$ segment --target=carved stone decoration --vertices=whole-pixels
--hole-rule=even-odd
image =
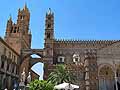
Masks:
[[[80,61],[80,57],[79,54],[74,54],[73,57],[73,62],[76,63]]]
[[[29,74],[27,78],[27,83],[28,85],[31,81],[31,73],[29,71]]]
[[[89,78],[89,73],[87,71],[85,75],[85,80],[88,80]]]
[[[26,76],[25,72],[25,68],[23,68],[23,72],[21,74],[21,82],[25,83]]]

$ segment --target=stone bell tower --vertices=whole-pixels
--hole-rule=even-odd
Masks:
[[[25,5],[23,9],[21,11],[19,8],[18,13],[18,17],[16,25],[15,23],[13,23],[11,15],[10,17],[8,21],[7,20],[6,32],[5,36],[5,40],[14,50],[20,54],[21,49],[30,48],[31,46],[31,34],[29,30],[29,27],[30,15],[29,11],[26,5]]]
[[[23,9],[18,9],[17,23],[13,23],[12,18],[11,16],[7,22],[5,37],[6,38],[4,38],[7,43],[20,55],[21,55],[21,50],[24,49],[30,49],[31,47],[31,37],[32,37],[31,33],[29,29],[30,13],[26,5],[25,5]],[[22,55],[20,60],[19,64],[20,62],[19,72],[20,74],[23,70],[24,67],[25,69],[26,75],[28,75],[30,64],[29,59],[30,61],[30,57],[28,57],[24,60],[22,59]]]
[[[45,67],[44,72],[44,79],[47,79],[47,77],[51,71],[49,69],[50,66],[48,66],[53,64],[53,50],[54,36],[54,14],[51,10],[50,7],[47,13],[46,12],[45,25],[45,31],[44,46],[44,59],[43,57]]]
[[[54,14],[51,10],[50,7],[48,11],[46,14],[45,27],[45,39],[44,37],[45,42],[44,45],[45,49],[44,47],[45,51],[45,56],[49,57],[49,61],[47,62],[52,63],[53,63],[53,49],[54,35]],[[51,57],[51,61],[50,59]]]

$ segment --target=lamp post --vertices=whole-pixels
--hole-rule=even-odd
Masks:
[[[118,90],[117,81],[117,73],[116,75],[117,71],[116,65],[114,60],[113,63],[114,67],[115,71],[114,69],[115,79],[115,84],[116,90]]]

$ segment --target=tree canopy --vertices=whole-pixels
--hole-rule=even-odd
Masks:
[[[36,80],[32,81],[29,85],[29,90],[53,90],[54,89],[54,85],[51,83],[44,80]]]
[[[68,71],[65,65],[59,64],[61,65],[57,65],[56,69],[52,72],[50,74],[48,78],[48,82],[50,82],[54,84],[55,85],[65,82],[67,82],[71,83],[75,81],[75,79],[72,73]]]

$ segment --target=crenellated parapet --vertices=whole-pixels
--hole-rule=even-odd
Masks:
[[[120,40],[80,40],[68,39],[70,40],[62,39],[55,39],[55,42],[58,43],[78,43],[91,44],[111,44],[115,42],[120,41]]]
[[[55,39],[54,44],[55,47],[58,48],[64,48],[64,47],[68,48],[66,47],[71,48],[69,47],[74,48],[81,48],[79,47],[83,48],[85,47],[86,48],[100,48],[108,46],[112,44],[120,41],[120,40],[78,40],[70,39],[72,40],[59,39]]]

